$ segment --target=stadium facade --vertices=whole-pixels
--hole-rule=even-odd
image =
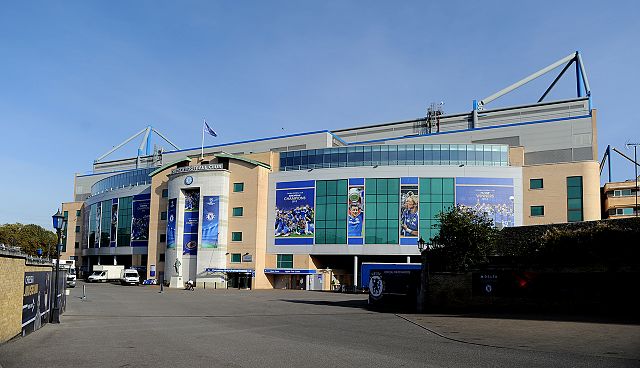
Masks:
[[[148,279],[165,280],[178,288],[189,278],[206,287],[227,287],[330,289],[334,284],[354,285],[362,262],[418,262],[417,240],[421,237],[428,241],[438,230],[437,214],[455,204],[473,208],[490,216],[498,227],[594,220],[601,219],[599,163],[597,159],[596,111],[592,109],[589,96],[572,99],[438,116],[435,125],[424,118],[337,130],[323,130],[209,146],[141,155],[122,160],[94,162],[92,173],[75,175],[74,202],[63,203],[63,212],[70,218],[66,234],[66,255],[75,257],[86,271],[96,264],[120,264],[141,269]]]

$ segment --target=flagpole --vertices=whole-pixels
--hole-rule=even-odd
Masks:
[[[202,137],[201,154],[201,160],[203,160],[204,154],[204,131],[205,127],[204,125],[206,121],[203,117],[203,125],[201,129],[202,131]]]

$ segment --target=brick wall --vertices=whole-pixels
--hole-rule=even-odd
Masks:
[[[0,340],[0,344],[21,333],[22,310],[25,264],[24,258],[15,258],[0,256],[0,312]]]

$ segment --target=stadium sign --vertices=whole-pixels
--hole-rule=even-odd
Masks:
[[[173,170],[172,170],[171,174],[177,174],[181,173],[190,172],[209,171],[224,170],[223,165],[224,164],[218,163],[214,164],[209,164],[194,166],[189,166],[177,168]]]

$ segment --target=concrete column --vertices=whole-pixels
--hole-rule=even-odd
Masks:
[[[353,271],[354,277],[354,286],[357,286],[358,284],[358,256],[354,256],[354,273]]]
[[[411,259],[410,256],[407,256],[406,261],[406,263],[411,263]]]

